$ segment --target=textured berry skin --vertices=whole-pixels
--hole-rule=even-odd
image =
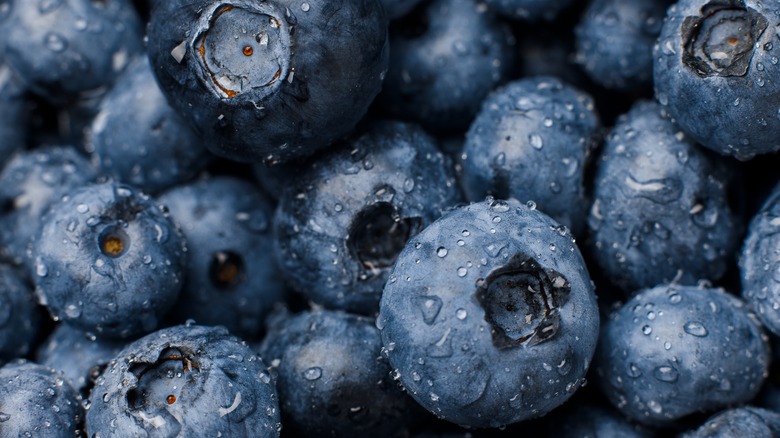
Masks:
[[[14,262],[29,267],[33,266],[29,253],[31,242],[39,228],[41,219],[51,205],[77,188],[94,182],[98,173],[91,163],[72,146],[52,146],[20,151],[11,157],[0,173],[0,205],[2,209],[0,216],[0,251]]]
[[[485,2],[488,7],[512,19],[520,19],[528,21],[551,21],[558,16],[559,13],[575,1],[573,0],[486,0]]]
[[[717,1],[712,0],[683,0],[670,7],[654,52],[655,63],[653,69],[656,97],[683,131],[696,141],[721,154],[733,156],[740,160],[748,160],[755,156],[780,150],[780,115],[777,103],[780,99],[780,43],[777,39],[780,25],[777,20],[780,3],[755,0]]]
[[[45,366],[22,360],[18,360],[5,365],[0,370],[0,431],[4,437],[21,437],[32,436],[37,437],[66,438],[79,436],[85,416],[80,397],[60,372]]]
[[[364,135],[310,164],[287,188],[279,202],[274,219],[276,253],[280,268],[292,286],[315,302],[330,308],[346,310],[364,314],[376,314],[380,296],[393,262],[408,239],[440,216],[443,211],[461,200],[451,167],[430,136],[416,126],[393,122],[377,124]]]
[[[201,140],[190,127],[167,102],[157,84],[147,58],[141,56],[128,68],[126,72],[103,98],[88,131],[87,147],[102,174],[124,183],[130,184],[147,193],[157,193],[167,188],[187,181],[208,164],[211,156]]]
[[[149,56],[162,89],[172,105],[203,135],[208,148],[215,154],[235,160],[274,163],[310,154],[347,135],[355,126],[379,91],[388,62],[387,21],[380,0],[313,0],[302,3],[289,0],[260,1],[256,0],[176,0],[155,3],[148,31]]]
[[[473,202],[484,199],[488,195],[502,199],[515,198],[522,202],[534,201],[539,209],[578,234],[584,229],[587,206],[584,184],[584,170],[591,151],[596,143],[600,123],[589,95],[553,77],[538,77],[514,81],[496,90],[483,102],[481,110],[469,129],[463,149],[463,186],[468,199]]]
[[[725,410],[711,417],[702,425],[694,431],[682,434],[680,438],[727,438],[741,436],[759,438],[771,438],[780,436],[780,414],[774,411],[751,406],[744,406]]]
[[[749,401],[757,394],[765,377],[770,359],[768,340],[761,326],[742,301],[720,289],[709,289],[690,286],[659,286],[639,291],[621,307],[611,314],[606,322],[599,341],[595,364],[599,386],[610,400],[623,414],[636,421],[651,425],[667,424],[693,413],[710,411]]]
[[[575,30],[576,58],[590,79],[608,89],[632,91],[652,87],[653,48],[659,35],[665,14],[665,5],[672,0],[597,0],[590,3]]]
[[[12,359],[24,357],[28,354],[35,344],[42,320],[42,313],[35,300],[31,285],[17,270],[7,265],[0,265],[0,365]]]
[[[743,298],[754,308],[758,317],[767,329],[776,335],[780,335],[780,288],[780,235],[778,231],[780,227],[780,185],[777,185],[765,202],[762,208],[753,218],[750,224],[747,236],[744,242],[739,260]]]
[[[497,427],[543,415],[566,401],[582,383],[596,345],[599,321],[593,286],[581,255],[567,229],[540,212],[514,201],[488,200],[452,210],[411,239],[398,258],[383,293],[377,323],[393,370],[409,394],[430,412],[451,422],[470,427]]]
[[[273,209],[271,205],[253,184],[231,177],[223,176],[198,181],[177,187],[161,195],[158,200],[169,208],[172,220],[178,224],[186,238],[190,257],[183,290],[172,312],[181,321],[192,319],[203,325],[223,325],[233,333],[247,340],[255,338],[262,332],[266,316],[285,293],[283,278],[279,273],[273,251],[272,223]]]
[[[500,21],[496,15],[474,0],[436,0],[416,9],[390,27],[390,65],[377,105],[388,113],[390,117],[418,123],[431,132],[462,132],[466,130],[487,94],[500,83],[508,79],[512,69],[515,50],[513,36],[507,25]]]
[[[70,196],[53,205],[44,219],[33,246],[35,269],[33,274],[37,293],[55,318],[96,334],[111,337],[126,338],[150,332],[158,326],[163,315],[171,308],[180,291],[186,264],[184,239],[180,231],[154,200],[128,186],[112,183],[85,186],[72,192]]]
[[[26,89],[20,77],[11,70],[0,55],[0,120],[4,121],[0,125],[0,166],[4,165],[8,158],[16,151],[20,149],[26,144],[27,136],[27,123],[29,116],[27,109]]]
[[[276,378],[285,429],[303,436],[363,436],[384,437],[405,436],[406,427],[414,418],[416,404],[398,388],[397,383],[391,379],[389,362],[379,359],[382,344],[379,332],[375,326],[373,319],[337,311],[305,311],[274,322],[260,349],[261,354],[271,365]]]
[[[89,436],[113,437],[144,436],[277,437],[281,428],[276,390],[263,361],[242,342],[221,327],[189,326],[174,326],[150,334],[126,346],[111,362],[96,383],[90,398],[90,408],[87,413],[86,428]]]
[[[728,194],[732,170],[718,157],[695,145],[668,120],[664,118],[661,107],[654,102],[640,101],[624,116],[620,118],[607,138],[595,172],[593,202],[589,218],[593,259],[609,281],[625,293],[675,280],[684,284],[695,284],[699,279],[716,280],[723,275],[735,247],[741,224],[729,205]]]
[[[5,0],[0,15],[0,33],[4,36],[0,43],[0,51],[10,66],[26,83],[30,90],[53,101],[63,102],[65,98],[88,92],[93,93],[112,84],[131,60],[142,53],[142,24],[131,2],[126,0],[97,1],[85,0],[36,1],[20,0]]]

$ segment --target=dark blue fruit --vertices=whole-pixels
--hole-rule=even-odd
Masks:
[[[111,362],[96,383],[91,395],[86,420],[86,428],[89,436],[114,437],[141,436],[278,437],[280,428],[279,406],[274,385],[263,361],[237,338],[229,334],[224,328],[199,326],[174,326],[148,335],[126,346]]]
[[[585,166],[589,156],[596,143],[600,123],[590,96],[552,77],[539,77],[514,81],[493,92],[482,104],[482,108],[469,129],[463,149],[463,186],[468,199],[472,202],[482,200],[488,195],[502,199],[515,198],[521,202],[534,201],[539,209],[578,234],[584,229],[587,206],[584,183]]]
[[[34,279],[37,293],[54,318],[99,335],[126,338],[150,332],[159,326],[162,316],[173,306],[181,288],[186,264],[185,243],[180,231],[154,200],[128,186],[112,183],[83,186],[51,207],[33,244],[33,255],[35,263]]]
[[[725,410],[713,416],[696,430],[682,434],[680,438],[730,438],[739,436],[757,438],[772,438],[780,436],[780,414],[774,411],[750,406],[744,406]]]
[[[451,167],[430,136],[414,125],[389,122],[376,125],[364,135],[312,163],[297,175],[282,195],[274,220],[277,256],[281,270],[292,286],[315,302],[327,307],[367,314],[375,314],[383,287],[397,255],[410,238],[441,215],[442,211],[461,201]]]
[[[551,21],[558,16],[559,13],[570,5],[576,1],[572,0],[486,0],[485,2],[488,7],[512,19],[520,19],[528,21],[541,21],[539,20]]]
[[[780,42],[777,37],[780,32],[780,22],[776,19],[780,11],[780,3],[755,0],[682,0],[670,7],[654,52],[655,61],[653,70],[656,98],[667,110],[678,126],[695,141],[719,153],[747,161],[755,156],[780,150],[780,108],[777,104],[780,100]]]
[[[614,406],[631,419],[651,425],[667,424],[693,413],[711,411],[750,401],[757,394],[766,375],[770,359],[768,340],[761,326],[742,301],[720,289],[670,285],[641,290],[608,317],[599,340],[599,347],[595,361],[599,386]]]
[[[589,221],[594,260],[609,281],[625,293],[675,280],[684,284],[696,284],[699,279],[716,280],[723,275],[737,242],[740,225],[729,204],[728,195],[733,171],[722,160],[696,145],[664,116],[662,108],[654,102],[640,101],[625,115],[620,118],[607,138],[595,172],[593,200]]]
[[[34,298],[33,290],[26,278],[22,277],[18,271],[7,265],[0,265],[0,365],[12,359],[24,357],[29,353],[34,346],[41,327],[42,313]]]
[[[379,0],[310,0],[299,2],[288,0],[258,1],[173,0],[154,3],[148,34],[149,56],[163,91],[171,103],[204,137],[207,147],[215,154],[235,160],[272,163],[310,154],[349,134],[365,113],[380,89],[388,61],[387,20]]]
[[[0,55],[0,120],[4,121],[0,125],[0,166],[4,165],[8,158],[16,151],[24,147],[27,139],[27,123],[29,116],[27,105],[26,90],[20,77],[9,68]]]
[[[394,373],[411,396],[432,413],[451,422],[470,427],[498,427],[544,415],[564,402],[581,386],[596,345],[599,324],[596,297],[584,262],[567,229],[540,212],[515,201],[488,200],[452,210],[411,239],[399,256],[383,292],[377,324]]]

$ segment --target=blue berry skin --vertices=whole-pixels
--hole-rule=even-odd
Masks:
[[[576,405],[566,404],[563,409],[557,410],[542,420],[546,423],[548,427],[546,436],[558,438],[649,438],[656,436],[651,429],[630,421],[613,408],[590,402],[586,403],[586,399],[580,399]]]
[[[82,424],[85,416],[80,397],[60,372],[49,367],[18,359],[0,368],[0,431],[4,437],[38,437],[65,438],[79,436],[82,432]]]
[[[279,273],[273,251],[272,224],[273,208],[254,184],[232,177],[223,176],[198,181],[177,187],[164,193],[157,199],[168,207],[172,219],[182,229],[188,244],[189,260],[184,287],[173,311],[179,320],[192,319],[203,325],[223,325],[233,333],[247,340],[257,336],[263,329],[266,316],[277,302],[284,298],[285,285]]]
[[[156,193],[180,183],[186,182],[209,163],[210,156],[204,144],[183,118],[168,104],[157,84],[147,58],[142,56],[130,65],[126,72],[103,98],[89,129],[86,141],[89,150],[101,173],[121,182],[128,183],[147,193]]]
[[[780,227],[780,184],[778,184],[766,200],[760,210],[751,220],[747,235],[744,241],[739,260],[743,298],[752,306],[758,317],[767,329],[776,335],[780,334],[780,277],[780,236],[777,232]]]
[[[495,91],[485,100],[479,113],[469,129],[463,149],[463,169],[462,182],[467,198],[472,201],[482,200],[488,195],[503,199],[515,198],[522,202],[534,201],[539,209],[560,223],[571,228],[576,235],[586,227],[584,219],[588,204],[585,196],[584,170],[591,151],[596,143],[600,122],[589,95],[552,77],[538,77],[514,81]]]
[[[4,123],[0,123],[0,166],[4,165],[12,154],[25,146],[27,138],[27,123],[29,116],[27,105],[26,90],[20,77],[9,68],[0,55],[0,119]]]
[[[221,327],[187,326],[170,327],[150,334],[126,346],[111,362],[97,381],[90,398],[90,407],[87,412],[86,427],[89,436],[114,437],[139,436],[277,437],[281,427],[276,389],[263,361],[240,340]]]
[[[509,18],[513,19],[529,21],[552,21],[565,9],[575,2],[574,0],[485,0],[485,4],[490,8]]]
[[[712,0],[682,0],[669,8],[654,53],[655,61],[653,71],[656,97],[683,131],[700,144],[725,155],[733,156],[740,160],[748,160],[759,154],[764,154],[780,150],[780,116],[777,103],[780,99],[780,43],[776,40],[780,27],[776,18],[780,11],[778,3],[753,0],[720,2]]]
[[[203,135],[209,149],[217,155],[239,161],[275,163],[310,154],[349,134],[366,112],[374,97],[379,93],[388,62],[387,19],[379,0],[310,0],[302,3],[289,0],[257,1],[175,0],[155,3],[148,32],[150,59],[162,89],[172,105]]]
[[[51,205],[78,188],[93,182],[97,176],[96,170],[86,157],[82,156],[73,146],[51,146],[21,151],[11,157],[0,173],[0,241],[0,252],[15,263],[24,265],[31,268],[33,264],[29,255],[31,241],[37,232],[42,217]]]
[[[381,2],[389,19],[396,19],[401,17],[405,15],[411,11],[415,6],[421,2],[421,0],[381,0]]]
[[[745,406],[725,410],[713,416],[696,430],[682,434],[680,438],[728,438],[742,436],[756,438],[772,438],[780,436],[780,413],[769,410],[751,406]]]
[[[602,332],[594,365],[599,386],[615,407],[632,420],[651,425],[668,424],[693,413],[710,411],[749,401],[757,394],[766,375],[770,359],[768,340],[756,318],[742,301],[722,290],[689,286],[664,285],[640,291],[608,317]]]
[[[92,386],[105,367],[119,352],[125,345],[124,341],[100,338],[67,324],[59,324],[39,348],[36,354],[36,361],[44,365],[61,371],[69,383],[84,397],[88,396]]]
[[[4,36],[0,45],[0,51],[10,65],[24,80],[32,91],[52,101],[61,102],[80,93],[93,93],[112,84],[131,60],[142,53],[143,47],[141,22],[131,2],[124,0],[101,1],[81,0],[36,1],[22,0],[4,0],[0,9],[0,33]]]
[[[598,310],[592,283],[582,257],[567,229],[539,211],[513,201],[488,200],[452,210],[411,239],[399,256],[382,295],[377,323],[391,364],[397,377],[411,396],[436,416],[466,427],[498,427],[544,415],[567,400],[582,383],[596,345],[599,323]]]
[[[275,374],[285,430],[301,436],[368,436],[381,437],[404,436],[404,432],[413,418],[414,401],[405,394],[391,378],[389,363],[381,358],[382,341],[373,319],[337,311],[305,311],[283,318],[273,324],[260,348],[261,356],[270,363]]]
[[[33,244],[35,267],[33,275],[37,293],[54,318],[101,336],[117,338],[126,338],[150,332],[157,327],[161,319],[174,303],[180,291],[186,266],[185,241],[180,231],[157,203],[146,195],[128,186],[114,183],[86,185],[72,192],[60,202],[53,205],[41,223],[41,227]]]
[[[36,341],[42,319],[42,313],[34,298],[32,287],[18,271],[7,265],[0,265],[0,365],[12,359],[24,357],[30,352]]]
[[[430,136],[417,126],[394,122],[377,124],[362,136],[312,163],[298,175],[281,197],[274,219],[276,256],[282,272],[293,288],[325,307],[365,314],[376,314],[381,293],[395,258],[409,238],[439,217],[443,211],[459,202],[460,197],[451,167]]]
[[[413,11],[390,27],[390,66],[377,104],[392,118],[414,122],[433,132],[462,132],[466,130],[487,94],[500,83],[507,80],[513,66],[514,50],[514,38],[508,26],[501,22],[496,15],[474,0],[434,0]]]
[[[620,117],[605,142],[595,173],[593,201],[589,219],[594,260],[610,281],[625,293],[675,280],[685,284],[695,284],[700,279],[717,280],[724,274],[736,245],[741,226],[728,204],[728,193],[731,169],[715,156],[698,147],[663,116],[661,107],[655,102],[640,101],[625,115]]]
[[[577,50],[576,59],[590,79],[606,88],[621,91],[643,90],[652,86],[653,47],[659,35],[665,14],[665,0],[634,0],[630,1],[612,0],[595,0],[588,6],[575,30],[575,39]]]

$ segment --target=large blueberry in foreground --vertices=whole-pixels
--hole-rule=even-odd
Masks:
[[[780,183],[765,201],[762,209],[752,218],[739,260],[742,286],[742,296],[755,310],[758,317],[768,330],[780,336],[780,232]]]
[[[393,263],[408,239],[439,217],[442,211],[460,201],[453,173],[448,162],[436,146],[434,139],[415,125],[389,122],[376,125],[364,135],[313,162],[298,175],[281,197],[274,220],[276,253],[280,268],[293,287],[314,301],[327,307],[367,314],[376,313],[381,292]]]
[[[433,414],[452,422],[469,427],[497,427],[543,415],[566,401],[581,384],[595,349],[599,326],[598,311],[593,286],[581,255],[567,229],[539,211],[513,201],[489,200],[454,209],[412,238],[399,256],[382,295],[377,323],[392,367],[408,393]]]
[[[91,395],[86,427],[89,436],[113,437],[140,436],[277,437],[280,429],[279,408],[275,387],[262,360],[241,341],[220,327],[190,326],[174,326],[148,335],[126,346],[111,362],[96,383]]]
[[[778,105],[780,98],[780,42],[777,37],[780,32],[780,22],[776,19],[780,11],[780,3],[756,0],[682,0],[668,9],[667,17],[654,50],[654,78],[656,97],[683,130],[697,142],[724,155],[732,155],[741,160],[747,160],[757,155],[780,150],[780,115]]]
[[[404,436],[404,428],[414,419],[413,412],[414,401],[402,392],[390,375],[390,367],[386,360],[379,359],[382,341],[372,318],[327,310],[306,312],[281,319],[272,325],[261,347],[261,354],[275,371],[285,429],[304,436],[366,436],[379,437]]]
[[[41,228],[33,243],[34,271],[33,275],[39,297],[55,318],[99,335],[125,338],[150,332],[157,327],[162,317],[174,303],[181,288],[186,261],[185,243],[180,231],[156,202],[144,194],[128,186],[113,183],[86,185],[53,205],[41,224]]]
[[[127,70],[112,89],[104,96],[87,133],[87,147],[101,172],[121,182],[130,184],[148,193],[156,193],[176,184],[186,182],[209,163],[210,154],[201,140],[184,120],[168,103],[158,87],[147,58],[141,56]]]
[[[0,54],[28,85],[31,90],[49,99],[61,102],[65,98],[88,92],[93,93],[105,89],[120,75],[130,60],[142,53],[143,47],[141,22],[131,2],[126,0],[99,1],[80,0],[48,1],[6,0],[0,4]]]
[[[656,102],[639,101],[626,115],[621,116],[607,138],[595,172],[593,202],[589,219],[595,261],[610,281],[625,293],[675,280],[685,284],[695,284],[699,279],[716,280],[723,275],[737,242],[739,223],[729,204],[729,187],[732,174],[721,158],[694,144],[667,119]]]
[[[155,3],[148,31],[149,56],[163,91],[171,103],[205,138],[211,152],[234,160],[276,162],[309,154],[348,134],[363,116],[380,89],[388,61],[387,22],[380,0],[312,0],[301,2],[286,0],[261,1],[257,0],[174,0]]]
[[[483,102],[481,110],[469,129],[463,149],[463,186],[469,201],[482,200],[488,195],[503,199],[514,198],[522,202],[534,201],[540,210],[578,234],[584,229],[587,206],[584,183],[585,165],[596,142],[600,125],[591,96],[552,77],[537,77],[514,81],[496,90]]]
[[[20,360],[7,364],[0,369],[0,434],[4,437],[37,437],[68,438],[80,435],[84,418],[84,410],[79,396],[60,372],[46,366]]]
[[[601,336],[595,363],[599,385],[610,400],[621,412],[636,421],[652,425],[668,423],[693,413],[710,411],[751,400],[758,392],[765,377],[770,359],[768,340],[758,322],[742,301],[720,289],[699,288],[694,286],[659,286],[640,291],[609,316]]]
[[[181,185],[162,194],[158,200],[169,208],[172,220],[179,225],[187,241],[189,260],[186,277],[182,292],[172,312],[181,322],[191,318],[203,325],[223,325],[233,333],[247,340],[259,335],[264,327],[265,317],[284,295],[285,287],[274,257],[271,219],[273,214],[273,208],[254,184],[235,178],[223,176]]]
[[[682,434],[680,438],[728,438],[735,437],[772,438],[780,436],[780,414],[774,411],[750,406],[744,406],[725,410],[713,416],[702,425],[694,431]]]

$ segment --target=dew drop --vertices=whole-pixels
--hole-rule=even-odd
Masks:
[[[672,383],[677,381],[679,377],[679,373],[676,368],[668,365],[664,365],[656,368],[653,373],[654,377],[658,380],[663,382]]]
[[[447,257],[448,251],[447,249],[443,247],[439,247],[437,250],[437,256],[441,258]]]
[[[535,149],[540,150],[544,147],[544,143],[542,138],[540,135],[536,134],[530,134],[529,137],[529,142],[531,146]]]
[[[468,269],[464,267],[459,267],[457,271],[457,275],[460,277],[464,277],[467,275],[468,271]]]
[[[466,319],[467,315],[468,315],[466,310],[461,308],[456,311],[456,316],[459,320],[463,320]]]
[[[67,47],[67,40],[63,37],[57,33],[49,32],[44,38],[44,43],[46,47],[54,52],[63,52]]]
[[[651,326],[647,325],[646,325],[642,327],[642,333],[645,335],[649,335],[651,334],[653,330]]]
[[[699,322],[694,321],[690,321],[684,325],[684,331],[689,334],[693,336],[700,337],[704,337],[708,335],[708,330]]]
[[[303,376],[306,380],[310,380],[311,381],[319,379],[322,375],[322,369],[319,367],[313,367],[304,371]]]

